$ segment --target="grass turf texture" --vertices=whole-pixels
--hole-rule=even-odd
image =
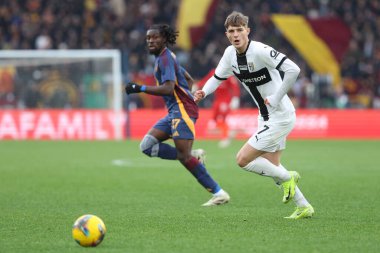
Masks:
[[[282,219],[293,211],[293,202],[285,205],[281,202],[282,194],[270,179],[243,171],[235,165],[235,154],[244,142],[235,141],[229,149],[218,149],[215,141],[196,141],[195,146],[207,149],[207,167],[212,175],[232,197],[231,203],[224,206],[206,208],[199,206],[211,197],[177,161],[167,161],[156,158],[149,158],[140,154],[137,141],[113,142],[15,142],[1,141],[0,149],[0,252],[108,252],[293,252],[380,252],[379,216],[380,141],[289,141],[281,162],[290,170],[298,170],[301,175],[300,188],[315,208],[316,216],[311,219],[297,221]],[[71,227],[76,218],[86,213],[97,214],[105,223],[108,230],[103,243],[94,249],[81,248],[71,237]]]

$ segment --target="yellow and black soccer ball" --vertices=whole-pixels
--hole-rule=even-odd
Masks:
[[[80,245],[84,247],[95,247],[100,244],[103,240],[106,232],[106,228],[104,223],[99,217],[90,214],[86,214],[78,218],[75,222],[72,229],[72,235],[75,241]]]

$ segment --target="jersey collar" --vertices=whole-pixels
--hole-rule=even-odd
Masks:
[[[161,52],[157,55],[157,57],[163,54],[167,49],[167,47],[164,47]]]
[[[240,55],[236,50],[236,55],[239,57],[244,57],[245,56],[247,51],[250,46],[251,40],[249,40],[246,50],[242,53]]]

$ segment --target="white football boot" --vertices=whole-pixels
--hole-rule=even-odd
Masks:
[[[217,194],[213,195],[213,197],[208,201],[202,205],[202,206],[206,207],[220,205],[228,203],[230,201],[230,197],[228,193],[223,190],[220,190]]]

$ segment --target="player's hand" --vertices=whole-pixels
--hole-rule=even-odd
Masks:
[[[140,93],[142,88],[142,86],[137,84],[133,82],[129,82],[125,87],[125,91],[127,94],[136,93]]]
[[[194,101],[197,103],[205,97],[205,92],[202,90],[198,90],[194,92]]]

